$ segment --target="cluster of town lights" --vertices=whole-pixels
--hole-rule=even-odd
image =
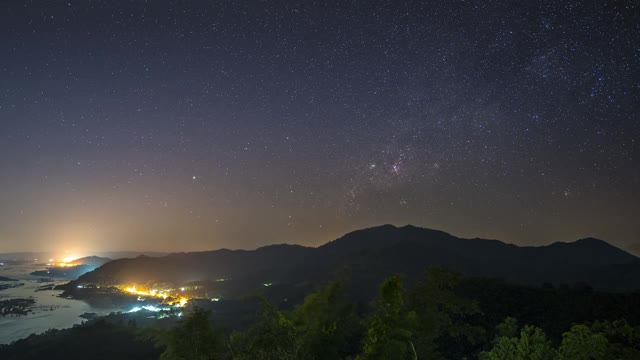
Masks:
[[[139,289],[135,286],[130,286],[123,289],[126,292],[130,294],[147,297],[159,298],[165,300],[169,299],[170,300],[165,303],[176,307],[183,307],[187,304],[189,299],[183,296],[171,296],[169,290],[159,290],[153,289],[148,291]]]
[[[54,266],[63,268],[68,267],[74,267],[82,264],[74,263],[75,259],[67,259],[60,261],[62,262],[57,262],[56,263],[54,259],[49,259],[49,262],[45,265],[50,266]]]
[[[58,267],[73,267],[78,265],[74,263],[73,263],[62,262],[57,264]]]

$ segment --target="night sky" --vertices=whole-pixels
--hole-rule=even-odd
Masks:
[[[567,1],[437,1],[431,2],[325,1],[284,2],[274,1],[41,1],[4,1],[0,6],[0,252],[49,250],[85,253],[100,250],[139,250],[182,251],[226,248],[252,248],[272,243],[321,244],[354,229],[388,223],[441,229],[458,236],[493,238],[518,244],[536,245],[594,236],[623,247],[640,239],[640,4],[635,1],[601,1],[596,4]]]

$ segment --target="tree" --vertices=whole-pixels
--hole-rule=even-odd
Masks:
[[[408,307],[417,314],[419,325],[416,329],[416,349],[421,357],[433,359],[443,357],[439,349],[444,348],[455,358],[460,358],[466,352],[468,345],[477,345],[484,336],[484,329],[469,322],[473,317],[480,314],[480,308],[475,301],[460,296],[455,292],[461,281],[461,275],[439,268],[431,268],[426,272],[413,291],[408,296]]]
[[[170,329],[161,340],[166,347],[166,351],[162,354],[161,359],[166,360],[215,360],[224,358],[224,342],[222,337],[215,332],[209,320],[209,312],[196,307],[183,318],[179,321],[177,325]]]
[[[263,298],[262,305],[262,310],[256,322],[245,332],[238,332],[231,335],[230,344],[233,360],[295,360],[300,358],[297,330],[291,320],[281,311],[265,300]]]
[[[494,343],[494,347],[489,351],[482,352],[478,355],[480,360],[554,360],[556,352],[552,347],[549,341],[543,331],[536,327],[527,325],[522,330],[519,337],[498,336]]]
[[[514,338],[518,336],[519,327],[517,319],[508,316],[505,320],[496,326],[496,331],[497,337],[503,337]]]
[[[355,306],[344,299],[343,289],[344,285],[343,278],[338,278],[319,290],[305,297],[304,302],[293,311],[292,317],[300,336],[301,356],[306,359],[329,360],[337,359],[352,355],[357,351],[351,345],[358,342],[359,328],[359,320],[355,312]]]
[[[599,333],[593,333],[586,325],[575,325],[569,331],[564,333],[562,342],[559,351],[559,360],[601,360],[608,359],[607,352],[608,342],[606,337]]]
[[[595,333],[601,333],[608,339],[608,345],[607,354],[609,358],[614,359],[640,360],[640,327],[633,327],[624,319],[612,321],[597,321],[591,326],[591,331]]]
[[[417,355],[413,343],[413,330],[416,326],[417,318],[415,312],[408,312],[405,307],[404,300],[404,292],[401,279],[397,276],[391,276],[382,283],[379,294],[374,303],[373,313],[368,319],[362,354],[357,358],[369,360],[378,359],[392,360],[417,359]]]

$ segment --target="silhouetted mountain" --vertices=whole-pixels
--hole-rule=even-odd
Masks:
[[[12,253],[0,253],[0,260],[36,261],[45,262],[52,258],[59,262],[60,258],[60,255],[53,252],[16,252]],[[98,252],[94,253],[94,256],[112,259],[129,258],[136,257],[142,255],[155,257],[166,256],[168,253],[158,252],[143,252],[121,251],[119,252]]]
[[[636,256],[640,256],[640,243],[634,243],[636,244],[631,244],[631,245],[627,247],[628,251],[632,254]]]
[[[411,226],[396,227],[391,224],[352,232],[317,248],[312,248],[295,245],[272,245],[250,251],[225,249],[205,252],[172,254],[159,258],[143,257],[115,260],[79,278],[75,284],[108,284],[170,282],[178,284],[231,278],[238,286],[237,291],[251,289],[264,283],[283,284],[307,284],[325,280],[334,276],[336,272],[346,268],[352,280],[352,292],[371,292],[384,277],[396,273],[402,273],[410,283],[429,266],[440,266],[470,275],[499,278],[512,282],[532,285],[574,283],[585,283],[601,289],[612,290],[640,289],[640,277],[627,274],[640,274],[640,259],[601,240],[585,239],[570,243],[560,242],[538,247],[521,247],[495,240],[458,238],[445,232]]]
[[[94,254],[98,256],[112,259],[131,258],[139,256],[159,257],[168,255],[168,253],[162,252],[145,252],[123,251],[115,251],[113,252],[98,252]]]
[[[87,256],[89,257],[85,257],[74,260],[73,263],[80,265],[87,265],[99,267],[112,260],[110,258],[95,256]]]

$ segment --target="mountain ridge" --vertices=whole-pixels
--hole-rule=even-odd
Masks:
[[[410,225],[399,227],[387,224],[353,231],[318,247],[284,244],[269,245],[252,250],[234,250],[224,249],[191,253],[173,253],[163,257],[114,260],[78,279],[78,283],[141,283],[157,281],[184,283],[195,281],[208,281],[220,278],[233,278],[249,287],[264,283],[279,283],[288,284],[323,281],[330,278],[341,269],[349,268],[355,281],[371,284],[392,273],[403,273],[410,280],[431,266],[440,266],[469,275],[499,278],[516,283],[539,285],[543,283],[587,283],[597,288],[612,290],[640,289],[640,281],[626,277],[624,281],[609,278],[608,273],[619,275],[621,266],[640,273],[640,259],[602,240],[587,238],[568,243],[559,242],[537,247],[522,247],[497,240],[460,238],[442,231],[417,227]]]

